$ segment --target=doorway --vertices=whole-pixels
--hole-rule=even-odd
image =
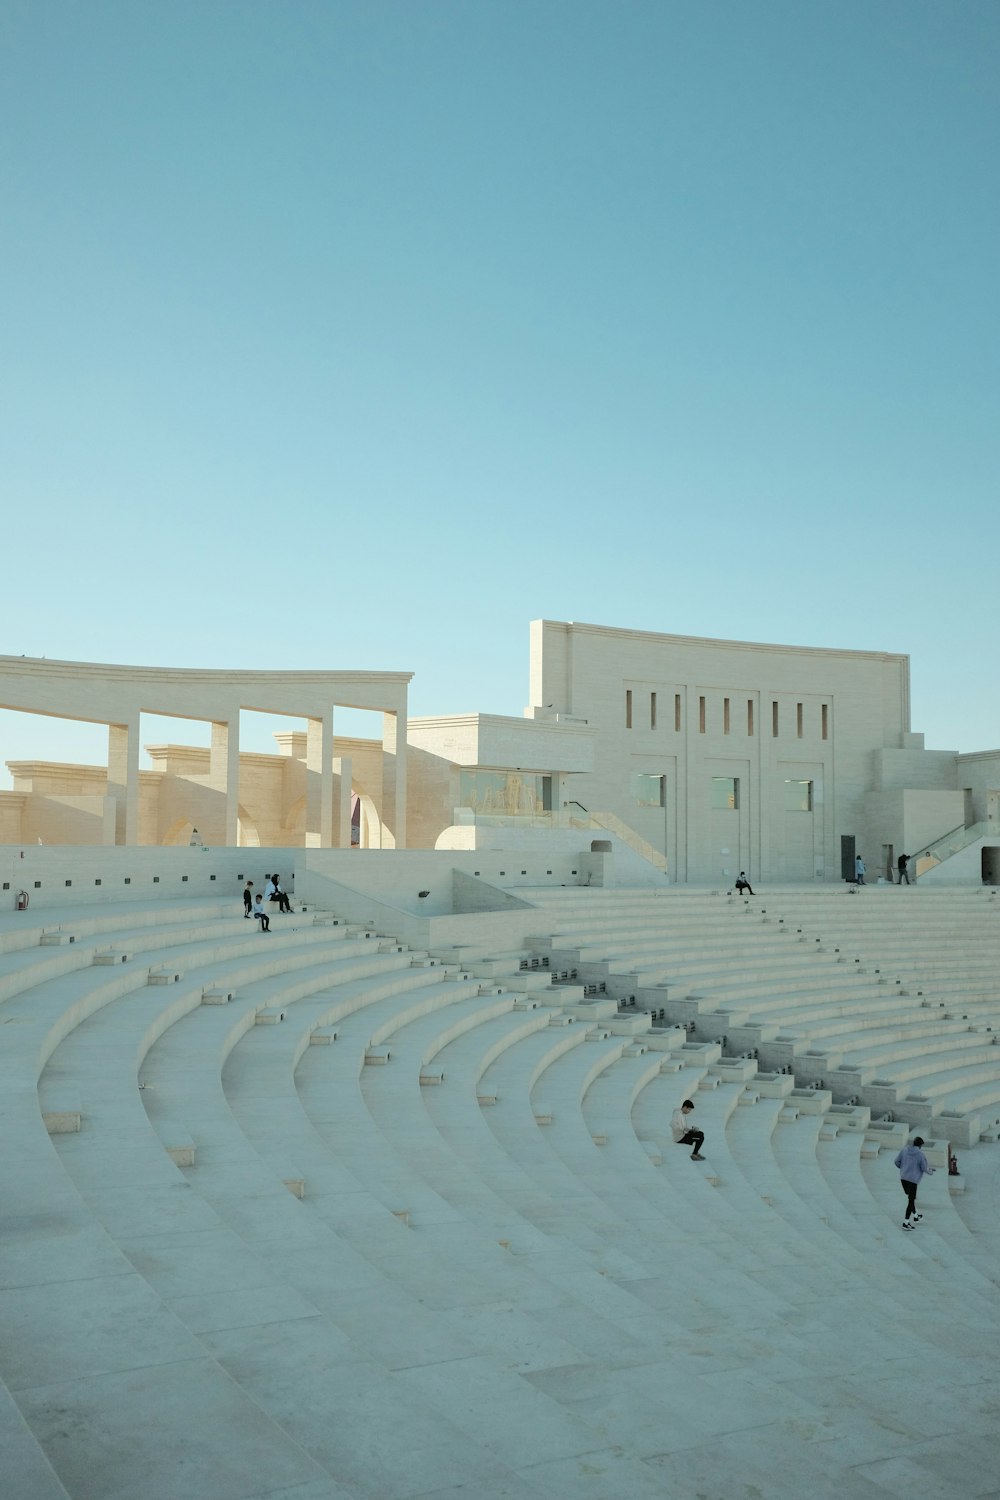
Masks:
[[[856,840],[854,835],[841,835],[841,877],[843,881],[854,882],[855,875]]]

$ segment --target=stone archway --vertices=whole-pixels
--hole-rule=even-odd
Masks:
[[[238,809],[237,828],[237,845],[244,847],[260,847],[260,840],[258,827],[256,822],[249,814],[244,806],[240,804]]]
[[[359,848],[381,848],[382,827],[380,819],[373,800],[363,791],[357,791],[360,807],[359,834]]]

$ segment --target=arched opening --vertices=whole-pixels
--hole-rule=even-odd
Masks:
[[[289,846],[303,846],[305,841],[306,811],[307,803],[304,795],[297,798],[289,807],[282,825],[283,842]]]
[[[358,798],[358,848],[381,848],[381,822],[372,799],[363,792],[355,794]],[[352,843],[353,839],[353,797],[352,799]]]
[[[188,849],[195,827],[189,817],[179,817],[168,828],[160,841],[163,845],[172,849]]]
[[[237,834],[237,845],[243,847],[260,847],[260,839],[257,824],[241,804],[238,809]]]

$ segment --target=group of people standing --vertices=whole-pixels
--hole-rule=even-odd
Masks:
[[[897,866],[898,884],[904,884],[911,885],[908,868],[910,858],[909,854],[901,853],[897,860]],[[865,877],[866,869],[864,861],[858,854],[855,859],[855,884],[863,886],[865,883]],[[890,863],[888,870],[889,883],[892,883],[892,868]]]
[[[248,880],[243,892],[245,919],[253,918],[259,921],[261,932],[270,931],[270,919],[267,908],[267,903],[277,900],[279,913],[292,913],[288,896],[280,882],[280,873],[271,874],[266,874],[263,892],[254,893],[252,881]]]
[[[908,868],[911,856],[902,852],[897,859],[896,866],[898,884],[911,884]],[[854,883],[859,886],[865,885],[866,865],[860,854],[855,856],[854,867]],[[741,895],[745,893],[754,894],[749,881],[746,876],[745,871],[741,870],[735,884],[736,893]],[[893,883],[891,862],[887,871],[889,883]]]

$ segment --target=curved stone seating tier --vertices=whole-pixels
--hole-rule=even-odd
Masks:
[[[928,1070],[934,1074],[943,1069],[948,1059],[961,1063],[974,1054],[985,1058],[995,1066],[991,1037],[997,1034],[971,1028],[964,1022],[915,1023],[908,1019],[905,1024],[905,1040],[900,1040],[899,1022],[893,1032],[886,1028],[871,1032],[812,1035],[813,1048],[797,1053],[795,1063],[797,1076],[823,1076],[826,1085],[838,1095],[845,1093],[865,1100],[865,1091],[880,1083],[890,1082],[901,1090]],[[869,1102],[885,1106],[885,1098],[877,1093]]]
[[[461,1003],[408,1022],[392,1033],[392,1066],[406,1080],[402,1083],[381,1070],[370,1070],[362,1077],[360,1094],[352,1096],[357,1117],[373,1121],[398,1174],[401,1165],[417,1194],[405,1199],[408,1225],[419,1228],[435,1221],[418,1199],[428,1188],[435,1196],[436,1220],[461,1220],[469,1237],[486,1233],[492,1237],[490,1247],[515,1244],[524,1250],[526,1224],[500,1197],[492,1193],[475,1163],[464,1160],[438,1130],[426,1100],[433,1092],[446,1116],[453,1117],[455,1126],[479,1110],[474,1066],[471,1074],[452,1070],[458,1044],[467,1039],[474,1050],[484,1045],[483,1029],[489,1032],[488,1046],[509,1045],[541,1024],[534,1012],[530,1018],[514,1011],[512,994],[485,997],[474,996]],[[311,1072],[328,1075],[321,1062]]]
[[[110,933],[121,934],[139,928],[159,927],[165,931],[172,927],[184,932],[192,922],[211,917],[220,920],[242,919],[238,903],[231,898],[209,897],[201,899],[165,898],[136,903],[101,906],[65,905],[45,909],[43,913],[6,914],[0,918],[0,954],[43,946],[46,939],[68,943],[71,937],[78,942]]]
[[[988,1134],[994,1140],[1000,1125],[1000,1083],[993,1072],[992,1076],[963,1084],[956,1082],[950,1089],[946,1105],[939,1102],[933,1122],[935,1133],[943,1135],[955,1146],[969,1147]]]
[[[872,1261],[873,1247],[897,1239],[895,1219],[886,1219],[886,1207],[901,1218],[905,1201],[891,1163],[892,1152],[859,1164],[869,1171],[858,1173],[860,1134],[841,1138],[853,1170],[839,1179],[842,1191],[840,1211],[832,1204],[821,1213],[827,1228],[842,1244],[845,1265],[850,1265],[852,1276],[862,1281],[865,1296],[897,1301],[902,1312],[911,1305],[910,1287],[900,1284],[896,1272]],[[732,1137],[743,1170],[759,1183],[762,1191],[788,1221],[807,1229],[806,1205],[799,1193],[790,1191],[794,1169],[789,1164],[806,1156],[812,1180],[816,1181],[821,1117],[799,1117],[793,1122],[776,1124],[772,1137],[772,1150],[764,1150],[761,1142],[750,1143],[748,1130]],[[933,1202],[933,1224],[924,1244],[945,1224],[961,1230],[961,1224],[951,1207],[945,1172],[929,1178],[921,1188],[922,1208]],[[971,1301],[978,1299],[984,1308],[992,1307],[997,1285],[964,1255],[954,1262],[955,1275]],[[841,1289],[850,1292],[846,1281]]]
[[[138,962],[143,953],[162,948],[171,931],[182,928],[185,944],[194,927],[206,938],[236,931],[231,903],[163,903],[170,909],[162,913],[142,907],[128,913],[131,922],[114,926],[114,919],[105,915],[86,918],[78,923],[63,922],[59,927],[47,922],[24,930],[0,928],[0,1004],[8,1001],[22,990],[93,965],[98,955],[106,956],[111,946],[106,936],[114,931],[121,936],[117,947]]]
[[[409,1143],[414,1168],[422,1176],[427,1172],[433,1173],[438,1155],[424,1143],[423,1133],[417,1130],[417,1119],[412,1118],[412,1110],[402,1110],[402,1120],[396,1106],[400,1086],[392,1093],[389,1074],[378,1070],[368,1074],[364,1080],[364,1093],[381,1128],[381,1133],[388,1137],[400,1136],[400,1144]],[[501,1227],[510,1235],[517,1236],[511,1241],[505,1241],[516,1253],[528,1255],[533,1267],[552,1262],[550,1269],[562,1282],[571,1270],[579,1276],[584,1264],[577,1257],[569,1258],[565,1249],[556,1260],[544,1253],[544,1244],[536,1233],[529,1233],[524,1224],[508,1215],[507,1223],[490,1223],[493,1231]],[[537,1193],[526,1196],[522,1175],[515,1173],[513,1163],[508,1163],[501,1167],[501,1192],[509,1200],[514,1197],[522,1210],[522,1219],[531,1212],[532,1198],[537,1199]],[[456,1130],[456,1116],[446,1108],[453,1063],[457,1037],[438,1055],[447,1060],[444,1087],[427,1089],[426,1096],[435,1111],[444,1110],[451,1122],[451,1131]],[[480,1206],[484,1196],[483,1186],[476,1194],[474,1185],[467,1189],[460,1174],[456,1187],[454,1165],[442,1160],[441,1192],[450,1199],[456,1194],[460,1206],[466,1206],[466,1191],[472,1191],[476,1203]],[[555,1047],[545,1046],[541,1055],[551,1068],[557,1056],[577,1056],[579,1046],[567,1051],[567,1028],[559,1028],[563,1037]],[[478,1174],[489,1184],[489,1175],[483,1172],[484,1161],[490,1154],[484,1155],[482,1142],[470,1158],[468,1148],[475,1131],[462,1130],[462,1139],[466,1147],[466,1157],[477,1162]],[[427,1054],[427,1038],[419,1035],[409,1038],[397,1033],[404,1049],[409,1046],[417,1059]],[[471,1085],[477,1088],[483,1066],[480,1052],[472,1070]],[[514,1037],[512,1025],[505,1040],[504,1053],[516,1046],[519,1038]],[[391,1110],[378,1111],[378,1095],[385,1095],[391,1102]],[[501,1103],[494,1109],[487,1110],[486,1115],[491,1122],[505,1111]],[[537,1049],[532,1049],[532,1062],[528,1062],[528,1074],[537,1072]],[[491,1054],[497,1051],[499,1038],[492,1034],[486,1048]],[[519,1016],[516,1023],[522,1037],[528,1037],[528,1030]],[[468,1034],[460,1039],[460,1045],[468,1050],[472,1040]],[[532,1115],[530,1128],[532,1136],[537,1137],[538,1128]],[[475,1098],[470,1088],[465,1093],[466,1107]],[[579,1206],[574,1205],[573,1217],[579,1222]],[[427,1022],[416,1023],[420,1031],[427,1031]],[[495,1032],[499,1020],[493,1017],[491,1030]],[[510,1184],[512,1178],[517,1179],[517,1189]],[[411,1090],[411,1107],[416,1093]],[[420,1226],[420,1217],[411,1222]],[[462,1121],[460,1109],[457,1118]]]
[[[938,1024],[938,1028],[927,1024],[925,1017],[935,1014],[894,999],[885,999],[875,1004],[805,1005],[779,1012],[780,1022],[763,1023],[760,1013],[735,1020],[698,1017],[697,1030],[714,1035],[724,1027],[732,1049],[758,1044],[762,1066],[778,1068],[793,1063],[797,1071],[822,1070],[834,1064],[821,1061],[832,1054],[835,1060],[863,1066],[869,1036],[884,1044],[883,1071],[894,1052],[893,1044],[884,1042],[886,1035],[916,1039],[925,1036],[930,1056],[934,1055],[933,1038],[944,1035],[973,1034],[986,1041],[995,1018],[992,1009]]]
[[[739,1089],[720,1087],[716,1092],[696,1095],[697,1117],[708,1138],[705,1148],[719,1181],[718,1197],[737,1212],[740,1230],[732,1236],[736,1262],[745,1266],[749,1251],[756,1262],[755,1281],[775,1292],[790,1285],[809,1285],[819,1264],[825,1265],[823,1304],[832,1308],[840,1298],[851,1299],[855,1318],[867,1311],[877,1324],[890,1304],[902,1315],[908,1304],[908,1290],[900,1281],[898,1267],[872,1263],[872,1249],[883,1247],[892,1228],[884,1209],[877,1210],[862,1227],[827,1195],[821,1212],[795,1192],[779,1158],[779,1146],[786,1146],[811,1183],[817,1178],[815,1151],[821,1116],[793,1116],[785,1099],[747,1098]],[[684,1162],[686,1149],[674,1147],[675,1156]]]
[[[260,1198],[267,1193],[267,1175],[253,1172],[253,1160],[238,1148],[238,1141],[233,1138],[222,1142],[222,1159],[216,1165],[208,1161],[202,1169],[205,1176],[215,1176],[214,1197],[217,1211],[226,1213],[229,1223],[239,1227],[241,1241],[246,1242],[255,1229],[257,1250],[269,1251],[282,1259],[289,1247],[298,1250],[298,1236],[288,1236],[289,1224],[285,1214],[280,1218],[273,1212],[283,1206],[294,1205],[294,1201],[282,1190],[272,1204],[268,1202],[266,1215]],[[219,1291],[213,1301],[226,1303],[222,1313],[215,1313],[224,1320],[246,1316],[244,1309],[248,1296],[253,1301],[266,1303],[265,1307],[258,1308],[258,1313],[269,1319],[292,1319],[292,1333],[306,1335],[307,1311],[299,1297],[297,1302],[285,1292],[276,1304],[272,1296],[256,1295],[255,1281],[265,1263],[257,1260],[250,1265],[243,1254],[223,1236],[217,1242],[206,1242],[203,1234],[199,1235],[192,1247],[181,1245],[173,1247],[175,1263],[190,1272],[198,1266],[198,1256],[214,1259],[214,1277],[218,1283],[228,1283],[234,1261],[238,1272],[249,1266],[249,1293],[244,1292],[241,1304],[235,1312],[230,1298],[228,1302]],[[420,1424],[425,1443],[430,1433],[436,1441],[436,1462],[438,1475],[452,1475],[457,1472],[474,1475],[489,1470],[493,1463],[488,1452],[476,1452],[471,1456],[471,1446],[451,1424],[438,1416],[422,1400],[415,1404],[384,1386],[380,1397],[393,1408],[393,1423],[404,1428],[409,1415],[409,1425]],[[369,1455],[361,1467],[364,1484],[373,1486],[371,1493],[387,1493],[386,1482],[403,1482],[383,1464],[374,1463]],[[537,1442],[566,1443],[565,1434],[559,1433],[559,1412],[547,1412],[547,1424],[552,1425],[552,1434],[547,1438],[540,1430],[540,1416],[536,1411],[523,1413],[525,1436],[528,1440],[533,1429],[541,1432]],[[426,1350],[433,1346],[437,1350],[447,1350],[447,1358],[456,1358],[456,1352],[474,1353],[470,1346],[462,1346],[453,1334],[446,1342],[439,1333],[433,1337],[429,1328],[422,1328],[421,1345],[426,1359]],[[369,1371],[356,1369],[351,1361],[357,1361],[357,1351],[353,1357],[349,1354],[340,1380],[359,1380],[370,1401],[375,1390]],[[306,1360],[301,1375],[300,1400],[306,1405],[316,1380],[315,1371]],[[363,1287],[363,1271],[356,1258],[349,1261],[347,1286],[353,1291],[360,1283]],[[424,1249],[424,1256],[415,1250],[414,1259],[421,1263],[420,1284],[425,1288],[432,1272]],[[393,1462],[403,1466],[403,1447],[410,1441],[400,1434],[400,1443],[390,1449]],[[197,1018],[219,1028],[226,1018],[216,1011]],[[384,1236],[386,1222],[399,1234],[400,1221],[386,1214],[384,1223],[379,1223],[378,1234]],[[211,1318],[204,1306],[204,1299],[199,1299],[198,1305],[192,1308],[192,1316],[199,1320]],[[280,1238],[273,1242],[261,1233],[266,1224],[270,1224],[271,1233],[275,1233],[280,1223]],[[268,1040],[278,1034],[276,1027],[250,1034],[254,1038],[263,1037]],[[347,1258],[344,1249],[334,1253],[334,1265],[342,1266]],[[220,1118],[213,1122],[213,1134],[223,1130],[223,1112],[219,1112]],[[379,1289],[379,1307],[383,1308],[392,1301]],[[415,1308],[405,1307],[406,1322],[414,1323]],[[238,1192],[226,1197],[226,1186],[235,1187],[234,1172],[238,1179]],[[325,1268],[325,1285],[338,1278]],[[161,1072],[150,1058],[148,1065],[159,1077]],[[213,1340],[225,1342],[225,1334],[218,1331]],[[344,1434],[338,1441],[349,1445],[350,1434]],[[324,1252],[324,1264],[328,1269],[330,1251]],[[141,1258],[142,1248],[140,1244],[134,1253]],[[305,1348],[309,1352],[315,1344],[315,1338]],[[180,1283],[180,1270],[175,1275],[175,1284]],[[302,1340],[291,1340],[296,1346]],[[200,1280],[205,1280],[203,1268]],[[350,1466],[345,1456],[345,1468]],[[360,1458],[354,1457],[355,1467]],[[354,1075],[357,1080],[357,1064]]]
[[[22,1413],[45,1432],[51,1381],[57,1394],[69,1381],[103,1393],[102,1417],[114,1427],[110,1390],[136,1386],[134,1371],[144,1369],[146,1386],[156,1386],[156,1401],[177,1402],[191,1422],[223,1422],[229,1430],[209,1455],[221,1472],[243,1477],[245,1485],[303,1479],[322,1470],[304,1461],[300,1448],[262,1418],[254,1403],[241,1395],[123,1254],[121,1248],[84,1213],[42,1131],[36,1096],[32,1115],[30,1093],[5,1091],[6,1123],[19,1142],[18,1164],[28,1179],[18,1196],[18,1215],[11,1215],[7,1227],[18,1234],[4,1246],[4,1286],[17,1289],[20,1308],[33,1310],[34,1334],[5,1365],[4,1378],[18,1393]],[[72,993],[34,992],[34,1013],[19,1034],[26,1037],[24,1081],[31,1085],[40,1060],[36,1042],[46,1026],[66,1037],[82,1032],[98,1001],[109,1010],[118,991],[131,1004],[139,992],[126,995],[140,974],[122,967],[103,977],[103,994],[79,994],[90,975],[76,975]],[[165,1169],[171,1188],[185,1188],[163,1154],[141,1131],[123,1138],[121,1111],[111,1136],[121,1148],[120,1158],[91,1163],[95,1180],[113,1183],[117,1165],[140,1165],[143,1186],[123,1224],[137,1234],[151,1225],[138,1206],[157,1194],[158,1169]],[[207,1227],[204,1215],[185,1213],[184,1195],[177,1192],[156,1225],[160,1231]],[[135,1087],[136,1049],[134,1037],[126,1048],[131,1087],[117,1105],[139,1104]],[[62,1139],[63,1152],[73,1159],[73,1147],[95,1143],[85,1134]],[[148,990],[141,993],[161,1006],[168,991]],[[10,1106],[23,1100],[27,1108],[14,1120]],[[2,1056],[7,1068],[17,1059],[9,1047]],[[135,1484],[135,1463],[120,1492]],[[98,1476],[96,1493],[110,1494]],[[56,1238],[42,1231],[57,1225]]]
[[[485,1022],[483,1028],[450,1041],[437,1055],[448,1079],[447,1088],[427,1090],[422,1103],[451,1156],[472,1167],[481,1193],[488,1192],[507,1207],[511,1223],[509,1247],[515,1254],[538,1254],[547,1248],[556,1225],[562,1223],[568,1248],[570,1228],[581,1234],[580,1204],[589,1204],[590,1195],[582,1191],[562,1172],[550,1171],[543,1189],[539,1187],[535,1173],[527,1169],[525,1156],[507,1154],[489,1125],[498,1113],[507,1116],[512,1127],[516,1125],[537,1170],[539,1158],[549,1169],[551,1165],[536,1120],[526,1118],[527,1097],[498,1092],[500,1085],[507,1087],[502,1070],[489,1074],[493,1063],[517,1050],[522,1064],[533,1070],[539,1046],[520,1052],[529,1039],[543,1033],[540,1044],[551,1057],[588,1039],[582,1027],[550,1029],[548,1014],[538,1011]],[[516,1063],[509,1072],[509,1084],[515,1088],[523,1070]],[[577,1268],[587,1262],[566,1248]],[[380,1079],[371,1078],[370,1092],[379,1089]],[[446,1176],[450,1179],[451,1169],[446,1161]]]
[[[680,989],[690,985],[724,985],[734,982],[759,982],[768,975],[779,977],[785,974],[814,976],[818,969],[831,984],[848,984],[854,975],[869,984],[896,984],[910,992],[930,995],[954,993],[995,993],[994,974],[999,952],[976,963],[902,965],[882,959],[881,966],[871,959],[861,960],[820,942],[796,940],[794,945],[768,940],[753,944],[740,942],[738,932],[727,940],[709,932],[712,962],[707,965],[705,956],[691,956],[699,938],[690,935],[675,947],[662,941],[629,948],[618,937],[601,960],[599,944],[585,950],[552,948],[553,963],[574,964],[586,979],[640,973],[646,983],[660,983]]]
[[[644,1150],[635,1152],[628,1173],[623,1172],[619,1153],[599,1146],[569,1103],[583,1091],[588,1073],[596,1067],[602,1080],[618,1061],[607,1056],[594,1065],[577,1046],[549,1059],[549,1067],[566,1075],[539,1079],[558,1097],[567,1095],[565,1112],[540,1116],[548,1125],[537,1125],[535,1106],[521,1096],[483,1112],[491,1133],[506,1156],[527,1170],[535,1184],[537,1221],[570,1243],[587,1248],[597,1257],[604,1274],[614,1274],[624,1287],[636,1287],[642,1297],[649,1296],[683,1326],[691,1326],[691,1317],[723,1314],[713,1272],[729,1274],[733,1268],[727,1245],[720,1246],[714,1241],[693,1245],[685,1230],[686,1209],[672,1176],[658,1172]],[[711,1190],[705,1178],[688,1165],[706,1202],[711,1200]],[[690,1289],[700,1269],[706,1279],[693,1307]],[[774,1315],[758,1298],[756,1316]],[[655,1288],[645,1284],[654,1277]]]
[[[665,1008],[678,1018],[725,1014],[736,1024],[751,1024],[762,1018],[766,1024],[777,1024],[785,1019],[783,1012],[820,1001],[861,1006],[882,1002],[886,993],[899,994],[895,991],[883,992],[877,985],[850,972],[818,973],[811,965],[809,970],[775,974],[770,981],[753,977],[741,982],[737,979],[721,981],[707,973],[681,997],[672,997],[669,984]]]
[[[774,1074],[614,1003],[520,966],[519,952],[471,940],[435,964],[378,935],[275,918],[270,939],[232,913],[232,903],[172,905],[169,923],[102,908],[99,928],[36,949],[38,963],[12,964],[0,1018],[0,1116],[6,1124],[0,1252],[0,1475],[20,1500],[564,1500],[661,1500],[665,1493],[740,1494],[747,1451],[769,1470],[774,1500],[810,1493],[859,1500],[897,1492],[901,1465],[941,1466],[961,1494],[990,1493],[998,1282],[993,1146],[963,1153],[962,1198],[941,1170],[920,1188],[925,1217],[916,1233],[899,1231],[903,1199],[891,1158],[906,1127],[869,1124],[868,1108],[831,1107],[829,1090],[795,1086],[816,1061],[858,1062],[872,1088],[896,1064],[901,1088],[926,1087],[935,1111],[990,1088],[991,1039],[860,976],[795,997],[794,984],[836,964],[787,961],[788,934],[777,937],[770,1010],[762,915],[722,894],[548,890],[538,900],[596,947],[599,919],[681,923],[706,960],[691,976],[738,971],[739,954],[712,945],[713,922],[750,932],[756,994],[745,1010],[778,1037],[795,1018],[795,1077]],[[670,1114],[688,1096],[707,1139],[703,1164],[671,1141]],[[865,896],[838,891],[799,904],[850,920]],[[708,994],[698,1027],[728,1019]],[[943,1160],[938,1113],[925,1129]],[[117,963],[94,964],[96,948],[110,949]],[[831,1026],[825,1053],[809,1040]]]
[[[978,1072],[985,1069],[985,1077],[996,1076],[998,1066],[995,1048],[989,1037],[967,1032],[957,1037],[935,1039],[933,1064],[926,1052],[913,1049],[908,1057],[895,1048],[890,1059],[887,1055],[889,1049],[881,1049],[886,1058],[880,1073],[891,1071],[891,1081],[899,1087],[916,1086],[915,1091],[934,1094],[951,1092],[953,1076],[962,1088],[969,1069]]]
[[[434,1050],[438,1042],[511,1011],[512,997],[503,995],[481,1000],[475,980],[470,987],[450,984],[438,986],[438,992],[391,1008],[395,1014],[381,1018],[380,1029],[391,1028],[388,1037],[390,1060],[386,1067],[364,1069],[363,1060],[372,1018],[365,1012],[350,1018],[349,1024],[338,1028],[337,1047],[303,1057],[298,1080],[299,1097],[308,1120],[321,1141],[340,1144],[335,1157],[346,1163],[390,1212],[404,1217],[407,1224],[428,1226],[457,1218],[455,1212],[442,1197],[439,1186],[411,1168],[409,1152],[425,1153],[429,1175],[439,1166],[440,1142],[429,1128],[421,1101],[422,1052]],[[369,1098],[385,1088],[400,1102],[401,1137],[390,1142],[384,1130],[373,1129]]]
[[[638,985],[639,1003],[663,1009],[668,1019],[694,1024],[696,1036],[725,1036],[732,1051],[756,1048],[766,1066],[811,1066],[801,1055],[830,1045],[847,1049],[846,1028],[858,1033],[891,1023],[902,1030],[918,1006],[985,1027],[997,1022],[1000,1003],[990,965],[998,943],[988,904],[962,893],[922,899],[909,908],[887,905],[883,891],[877,909],[830,894],[799,898],[795,910],[780,896],[767,912],[762,901],[735,909],[723,899],[691,896],[674,904],[672,926],[669,900],[637,908],[604,892],[590,915],[571,915],[571,898],[542,899],[560,908],[560,929],[550,942],[553,962],[571,962],[578,953],[581,978],[592,982],[600,973]],[[576,926],[588,935],[586,949],[560,948]],[[888,958],[881,965],[876,940],[884,936]],[[938,978],[942,1000],[929,999]],[[891,1075],[891,1057],[883,1056],[882,1068]],[[864,949],[864,963],[855,963],[851,956]],[[666,991],[653,999],[657,985]]]

